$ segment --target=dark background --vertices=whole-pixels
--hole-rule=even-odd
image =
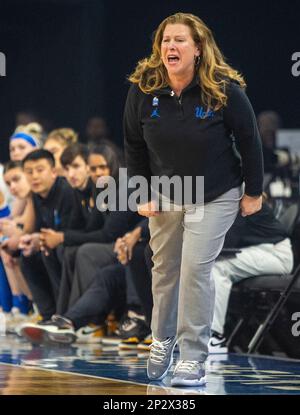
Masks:
[[[0,51],[7,55],[7,76],[0,78],[0,160],[6,160],[8,139],[14,128],[14,119],[17,111],[28,108],[38,110],[41,116],[52,121],[54,127],[71,126],[82,133],[88,117],[94,114],[101,114],[107,119],[116,143],[122,143],[122,113],[128,87],[126,77],[133,69],[137,61],[150,53],[152,32],[165,17],[177,11],[190,12],[199,15],[214,32],[218,44],[230,63],[244,74],[248,85],[247,91],[256,113],[266,109],[278,111],[282,117],[284,128],[300,128],[300,77],[296,78],[291,75],[292,54],[300,49],[300,36],[299,32],[300,0],[278,1],[201,1],[163,1],[149,0],[118,2],[103,0],[23,0],[0,0]]]

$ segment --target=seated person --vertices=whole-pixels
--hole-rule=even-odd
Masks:
[[[29,304],[28,299],[32,301],[32,296],[25,280],[21,272],[19,264],[19,258],[14,258],[6,249],[8,242],[3,244],[2,245],[0,253],[13,296],[12,307],[12,317],[7,325],[12,332],[17,325],[25,320],[29,309]],[[31,196],[30,187],[23,171],[21,162],[17,161],[9,161],[4,168],[4,180],[12,196],[17,200],[28,202]],[[10,217],[0,221],[0,229],[7,241],[11,238],[15,238],[22,233],[24,222],[26,216],[24,211],[24,214],[17,217],[10,216]]]
[[[63,232],[58,232],[43,229],[42,241],[43,249],[50,250],[56,248],[62,243],[64,247],[62,277],[57,306],[57,313],[62,313],[79,298],[90,284],[97,272],[104,266],[116,262],[116,256],[113,250],[114,241],[132,228],[140,218],[136,212],[128,211],[108,211],[101,212],[96,205],[98,195],[95,187],[97,180],[104,176],[111,176],[118,183],[119,165],[118,156],[110,145],[102,144],[91,149],[88,158],[88,167],[91,173],[91,179],[94,185],[89,181],[86,195],[87,199],[84,202],[85,208],[81,206],[73,209],[75,216],[78,211],[77,220],[71,219],[70,229]],[[70,146],[62,155],[61,160],[71,181],[70,172],[74,179],[79,180],[79,176],[83,177],[87,172],[86,157],[83,153],[79,154],[78,147]],[[78,230],[80,223],[85,226]],[[89,213],[84,212],[88,206]],[[82,192],[78,188],[75,192]]]
[[[47,150],[42,149],[33,151],[26,156],[22,163],[24,172],[32,192],[32,201],[33,219],[32,223],[24,223],[24,235],[20,238],[20,242],[19,246],[22,251],[21,262],[23,273],[32,293],[34,302],[36,303],[40,313],[44,319],[49,319],[55,312],[60,282],[60,278],[56,272],[59,267],[59,262],[56,251],[45,251],[41,256],[40,251],[40,232],[45,228],[50,228],[57,231],[61,231],[67,229],[69,225],[72,210],[74,203],[74,194],[73,190],[64,178],[58,177],[55,167],[55,163],[53,155]]]
[[[52,229],[43,229],[40,238],[42,245],[42,249],[50,250],[58,248],[60,251],[62,259],[62,268],[57,269],[58,274],[57,278],[61,277],[61,281],[58,298],[58,310],[69,300],[70,286],[74,272],[75,260],[78,246],[86,242],[93,242],[98,236],[104,224],[105,214],[98,210],[96,206],[96,188],[94,183],[90,177],[90,172],[88,162],[89,151],[85,145],[77,143],[66,147],[61,156],[60,162],[65,172],[65,177],[74,190],[74,203],[70,220],[69,229],[62,231],[56,231]]]
[[[27,125],[19,125],[16,129],[14,133],[10,138],[9,148],[10,156],[11,161],[22,161],[28,153],[40,147],[40,143],[42,138],[43,131],[41,125],[37,123],[31,123]]]
[[[96,208],[96,198],[97,194],[96,185],[98,179],[103,176],[111,176],[117,180],[117,175],[120,167],[117,154],[114,153],[110,146],[104,145],[95,147],[91,150],[87,150],[85,146],[81,144],[69,145],[63,152],[60,161],[70,185],[75,189],[75,198],[80,203],[76,203],[73,209],[70,227],[66,232],[56,232],[52,230],[43,230],[43,243],[48,249],[52,249],[56,247],[61,243],[65,246],[79,246],[85,243],[92,242],[101,242],[105,239],[110,239],[108,227],[103,234],[102,228],[105,215]]]
[[[60,128],[54,130],[49,133],[44,143],[43,148],[49,151],[53,154],[55,161],[55,165],[58,176],[65,176],[66,174],[64,167],[61,163],[61,156],[64,150],[69,146],[78,142],[78,135],[73,129],[69,128]]]
[[[127,267],[127,311],[120,323],[117,333],[119,336],[119,348],[122,350],[137,348],[141,350],[148,350],[152,340],[150,326],[151,322],[153,302],[152,293],[152,280],[151,276],[152,260],[151,262],[152,252],[148,244],[150,236],[148,225],[148,219],[146,218],[140,222],[136,228],[132,232],[125,234],[123,238],[119,238],[115,246],[119,261]],[[116,344],[116,339],[112,339],[112,343]],[[105,339],[105,343],[109,343],[109,339]],[[137,296],[138,302],[135,296]]]
[[[104,223],[104,215],[96,208],[95,201],[96,187],[90,177],[89,171],[88,158],[89,153],[86,146],[78,143],[68,146],[63,152],[61,158],[61,164],[66,172],[65,177],[74,190],[74,203],[70,217],[69,229],[60,232],[52,229],[43,229],[41,237],[42,244],[49,249],[54,249],[60,244],[67,246],[76,246],[82,243],[93,241],[92,237],[88,232],[95,231],[99,231],[102,227]]]
[[[114,242],[116,239],[132,229],[140,219],[139,215],[134,211],[127,210],[123,211],[116,210],[105,212],[105,219],[103,227],[98,226],[97,229],[86,229],[80,231],[71,229],[61,232],[47,231],[43,228],[42,244],[44,249],[48,250],[53,249],[63,242],[64,246],[69,242],[71,246],[67,248],[78,247],[75,258],[69,257],[70,261],[66,260],[65,250],[63,264],[64,264],[57,306],[57,313],[63,314],[75,304],[83,295],[93,282],[95,278],[106,265],[118,263],[114,249]],[[95,183],[102,175],[109,175],[118,180],[119,167],[117,157],[110,146],[102,145],[92,149],[89,158],[89,164],[92,179]],[[89,240],[94,243],[85,243]],[[99,210],[95,211],[99,216]],[[123,184],[127,187],[127,182]],[[117,193],[120,191],[118,186]]]
[[[89,149],[88,165],[89,164],[91,178],[95,185],[96,185],[99,178],[103,176],[109,176],[113,177],[116,181],[118,180],[119,168],[122,167],[122,155],[120,155],[112,144],[112,143],[103,143],[91,146]]]
[[[78,300],[61,315],[54,315],[50,321],[43,324],[28,324],[23,326],[21,334],[34,343],[60,343],[67,344],[75,341],[80,342],[93,343],[100,342],[105,332],[103,328],[104,323],[109,313],[113,310],[118,310],[119,314],[123,312],[126,305],[126,285],[125,266],[132,258],[135,254],[133,249],[138,243],[143,235],[143,226],[138,225],[131,233],[127,233],[124,237],[132,240],[128,246],[128,257],[125,258],[125,251],[121,251],[119,248],[122,238],[118,239],[114,249],[118,254],[119,263],[112,264],[100,269],[90,285]],[[145,317],[134,312],[134,316],[130,315],[131,326],[124,324],[124,332],[123,337],[127,338],[126,347],[131,347],[129,340],[136,345],[133,336],[142,341],[150,332],[150,327],[145,321]],[[139,268],[139,276],[143,281],[150,278],[147,276],[143,275],[143,271],[148,272],[145,265]]]
[[[211,274],[212,282],[215,286],[215,302],[212,329],[212,336],[209,342],[209,353],[227,353],[226,340],[224,336],[224,327],[228,305],[232,284],[246,278],[262,275],[271,274],[287,274],[291,272],[293,267],[293,255],[291,243],[282,224],[276,219],[271,208],[264,202],[261,210],[253,215],[244,217],[239,213],[234,223],[228,232],[225,239],[224,248],[240,248],[241,252],[232,257],[228,258],[224,257],[216,261]]]
[[[9,147],[10,160],[14,162],[15,161],[22,161],[25,157],[28,154],[32,151],[37,149],[40,147],[43,134],[43,130],[41,125],[35,122],[32,122],[26,125],[19,125],[13,134],[10,138]],[[24,213],[26,202],[25,200],[21,200],[17,198],[17,199],[12,200],[11,207],[11,212],[13,217],[18,216]]]

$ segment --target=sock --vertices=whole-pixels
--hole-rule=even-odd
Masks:
[[[28,299],[25,295],[21,294],[23,295],[14,295],[13,298],[13,307],[15,307],[20,310],[21,313],[24,314],[28,314],[30,303]]]

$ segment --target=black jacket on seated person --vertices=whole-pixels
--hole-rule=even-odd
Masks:
[[[234,223],[227,233],[225,239],[224,248],[239,248],[267,243],[275,244],[283,240],[288,237],[286,231],[280,221],[275,218],[273,211],[266,203],[263,203],[261,210],[252,215],[244,217],[239,213]]]
[[[110,243],[115,242],[117,238],[132,230],[139,221],[141,221],[141,216],[136,212],[128,210],[122,211],[117,210],[101,212],[97,207],[96,201],[98,193],[94,192],[94,206],[87,221],[84,229],[77,229],[73,226],[64,233],[64,246],[78,246],[87,243]],[[128,195],[134,190],[132,189],[127,189]]]
[[[64,233],[64,246],[75,246],[86,242],[90,242],[88,232],[101,229],[104,225],[106,213],[99,211],[96,206],[96,187],[90,178],[84,190],[74,189],[74,204],[70,220],[70,227]]]
[[[103,226],[104,222],[104,218],[102,212],[98,211],[95,206],[96,192],[96,188],[92,180],[89,179],[86,186],[83,190],[73,189],[74,193],[74,204],[70,220],[70,229],[75,229],[83,231],[89,226],[94,226],[96,230]],[[93,215],[94,211],[99,215]]]
[[[60,281],[60,262],[54,249],[49,256],[45,256],[43,253],[39,252],[27,257],[21,255],[21,266],[23,273],[33,295],[33,300],[36,304],[43,318],[47,320],[56,312],[56,300],[58,296]],[[35,214],[35,231],[39,232],[41,228],[50,228],[57,231],[65,231],[70,225],[70,219],[74,203],[74,191],[65,178],[58,177],[55,181],[46,199],[36,194],[32,196]]]
[[[64,177],[57,177],[47,197],[44,198],[37,194],[33,194],[32,198],[34,207],[35,217],[35,231],[38,232],[42,228],[50,228],[57,231],[63,231],[69,228],[71,214],[74,204],[74,192],[72,188],[68,183]]]

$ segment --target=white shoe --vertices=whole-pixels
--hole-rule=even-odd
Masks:
[[[210,339],[208,344],[208,348],[209,354],[226,354],[228,353],[228,349],[226,345],[226,338],[224,337],[218,336],[218,337],[213,335]]]
[[[10,313],[6,313],[2,311],[0,311],[0,336],[6,336],[7,330],[7,323],[10,318],[11,318],[11,314]]]
[[[105,330],[104,326],[99,326],[91,324],[86,326],[82,327],[76,331],[76,336],[77,338],[76,343],[101,343],[103,338],[105,334]]]
[[[40,315],[34,314],[30,314],[32,315],[26,315],[24,320],[17,324],[14,330],[17,335],[21,337],[21,331],[24,325],[32,323],[32,324],[36,324],[41,321],[42,321],[42,317]]]
[[[11,312],[11,313],[8,314],[6,321],[6,332],[12,334],[18,334],[18,328],[25,323],[29,321],[30,321],[30,316],[25,314],[22,314],[19,309],[15,308],[13,308]]]
[[[36,324],[32,323],[28,323],[23,325],[20,331],[21,335],[31,342],[35,344],[62,344],[66,345],[74,342],[76,338],[75,332],[72,323],[67,319],[61,316],[53,315],[51,320],[45,322],[41,322]]]

